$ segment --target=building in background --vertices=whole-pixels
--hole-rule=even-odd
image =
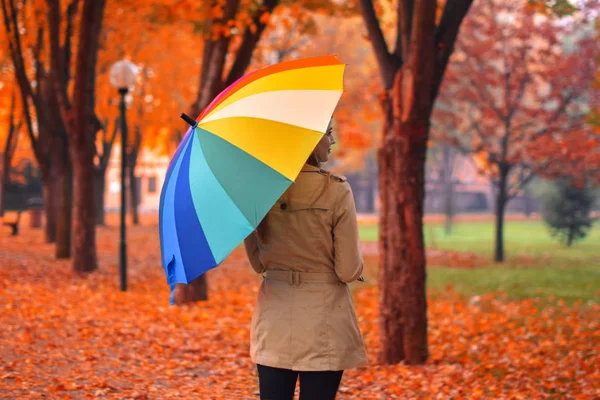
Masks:
[[[143,213],[157,213],[160,200],[160,194],[170,159],[169,155],[165,155],[151,149],[142,148],[138,156],[138,160],[135,169],[135,184],[138,190],[138,212]],[[106,177],[105,207],[108,212],[118,211],[120,208],[121,175],[120,166],[121,158],[120,156],[121,152],[119,143],[114,145]],[[130,201],[129,196],[126,200]]]

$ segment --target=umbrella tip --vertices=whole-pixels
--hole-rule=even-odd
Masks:
[[[184,113],[181,113],[180,117],[191,126],[194,127],[197,125],[197,121],[196,121],[191,117],[188,115]]]

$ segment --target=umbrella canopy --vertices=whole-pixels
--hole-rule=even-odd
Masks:
[[[198,117],[181,142],[169,166],[162,190],[159,211],[159,223],[162,261],[172,292],[176,283],[189,283],[202,274],[220,264],[257,226],[277,200],[293,182],[325,131],[343,91],[343,77],[345,65],[332,55],[285,62],[261,69],[244,76],[220,93]]]

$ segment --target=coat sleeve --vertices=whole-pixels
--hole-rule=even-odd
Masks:
[[[256,232],[254,232],[244,240],[245,250],[250,263],[255,272],[259,274],[265,271],[265,269],[260,259],[259,255],[260,251],[259,246],[259,241]]]
[[[333,236],[335,271],[339,278],[343,282],[351,282],[358,279],[361,275],[363,271],[363,260],[361,254],[356,211],[353,195],[350,185],[346,182],[336,184],[344,185],[340,189],[334,212]]]

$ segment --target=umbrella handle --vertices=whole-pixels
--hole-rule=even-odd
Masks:
[[[184,113],[181,113],[180,117],[191,126],[194,127],[197,125],[197,121],[196,121],[191,117]]]

